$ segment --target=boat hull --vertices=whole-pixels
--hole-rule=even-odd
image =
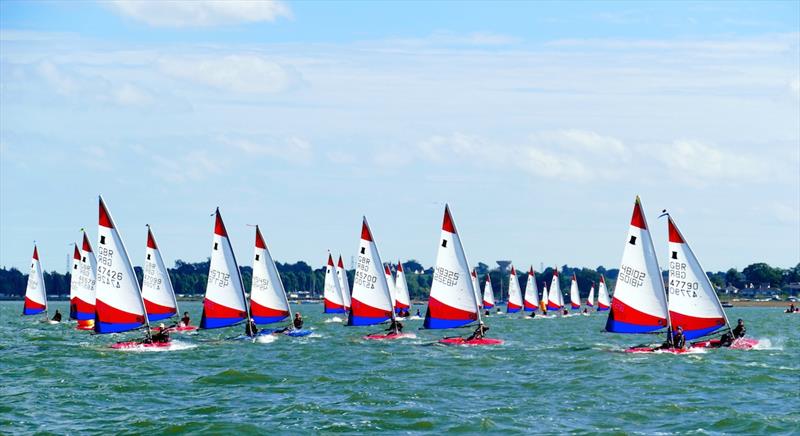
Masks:
[[[138,341],[126,341],[124,342],[118,342],[110,345],[110,348],[115,349],[144,349],[151,348],[155,349],[164,348],[168,348],[171,344],[171,342],[167,342],[145,343]]]
[[[407,338],[416,338],[416,336],[412,333],[388,334],[390,333],[378,333],[376,334],[372,334],[364,336],[363,335],[363,339],[368,340],[394,340]]]
[[[750,338],[740,338],[733,341],[729,348],[734,349],[746,350],[754,348],[760,342],[756,339]],[[692,343],[692,348],[722,348],[721,340],[717,339],[710,340],[697,342]]]
[[[488,338],[475,339],[469,340],[459,337],[455,337],[453,338],[444,338],[438,341],[439,343],[447,345],[479,346],[492,345],[499,345],[504,343],[504,341],[500,339]]]

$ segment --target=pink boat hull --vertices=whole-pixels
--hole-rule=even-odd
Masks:
[[[156,343],[145,343],[134,341],[128,341],[126,342],[118,342],[111,345],[110,347],[114,349],[124,349],[147,348],[168,348],[171,344],[170,342],[162,343],[164,342]]]
[[[486,338],[467,340],[463,338],[459,337],[453,338],[444,338],[438,341],[440,343],[450,345],[480,346],[483,345],[499,345],[504,343],[504,341],[500,339]]]

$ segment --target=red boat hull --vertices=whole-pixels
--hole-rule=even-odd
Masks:
[[[467,340],[458,336],[453,338],[444,338],[438,341],[439,343],[449,345],[481,346],[484,345],[499,345],[504,343],[504,341],[500,339],[486,338]]]

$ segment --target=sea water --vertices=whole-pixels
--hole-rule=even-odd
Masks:
[[[549,319],[521,319],[521,313],[488,317],[489,335],[506,340],[503,346],[483,347],[442,346],[434,342],[443,336],[470,333],[465,329],[441,331],[418,330],[423,321],[406,320],[406,331],[416,333],[417,339],[379,342],[361,340],[362,335],[378,331],[383,327],[346,327],[339,323],[326,323],[321,305],[297,305],[314,334],[301,338],[279,337],[261,342],[226,340],[243,332],[243,326],[173,336],[178,342],[167,352],[116,351],[107,347],[113,342],[138,337],[140,333],[96,335],[74,330],[74,324],[42,325],[38,316],[20,317],[22,302],[2,302],[0,312],[0,434],[29,434],[34,432],[147,434],[212,432],[217,434],[250,433],[386,432],[395,433],[487,432],[538,433],[611,433],[788,434],[800,432],[800,352],[800,315],[782,314],[782,308],[728,308],[730,320],[745,319],[749,335],[761,340],[762,346],[750,351],[723,349],[681,355],[622,353],[624,347],[661,339],[651,335],[616,335],[602,332],[606,314]],[[180,306],[199,322],[201,305],[196,302],[183,302]],[[50,307],[68,313],[66,302],[54,302]]]

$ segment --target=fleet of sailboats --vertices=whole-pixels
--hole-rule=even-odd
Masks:
[[[667,212],[669,276],[665,285],[641,200],[637,196],[625,241],[613,299],[609,295],[604,275],[600,275],[598,283],[592,282],[585,303],[587,310],[609,311],[605,331],[624,334],[661,333],[668,335],[665,345],[658,347],[630,347],[631,352],[680,351],[674,345],[677,330],[685,340],[708,339],[691,344],[695,347],[730,346],[732,329],[712,283],[672,217]],[[151,342],[151,322],[173,319],[180,313],[174,288],[152,229],[148,226],[141,287],[121,237],[103,197],[99,197],[97,253],[84,230],[81,245],[73,244],[70,290],[70,319],[77,321],[79,329],[91,329],[100,334],[146,329],[146,340],[115,343],[118,348],[134,345],[166,346],[170,341]],[[249,300],[220,210],[216,209],[210,262],[200,328],[211,329],[230,327],[244,322],[251,327],[278,323],[293,319],[292,309],[280,275],[259,227],[255,226],[253,269]],[[347,313],[347,326],[366,326],[391,322],[386,332],[367,335],[365,339],[394,339],[414,336],[403,333],[398,315],[407,315],[412,304],[402,263],[398,261],[396,278],[388,265],[382,262],[368,222],[363,218],[352,292],[341,254],[336,265],[328,252],[323,291],[324,313]],[[496,306],[490,275],[486,273],[484,290],[481,294],[477,272],[470,267],[450,209],[446,204],[433,277],[423,329],[452,329],[476,323],[478,327],[471,337],[448,337],[439,341],[446,344],[478,345],[497,344],[502,340],[486,338],[481,312]],[[564,306],[558,268],[554,268],[549,286],[542,284],[541,299],[533,267],[529,268],[523,296],[516,270],[512,264],[509,274],[507,313],[561,310]],[[48,308],[44,278],[38,248],[34,246],[22,315],[47,314]],[[569,294],[571,310],[582,309],[577,275],[573,272]],[[310,330],[290,328],[263,330],[297,336],[310,335]],[[752,347],[757,341],[747,339],[738,343],[741,348]],[[725,332],[721,339],[707,338]]]

